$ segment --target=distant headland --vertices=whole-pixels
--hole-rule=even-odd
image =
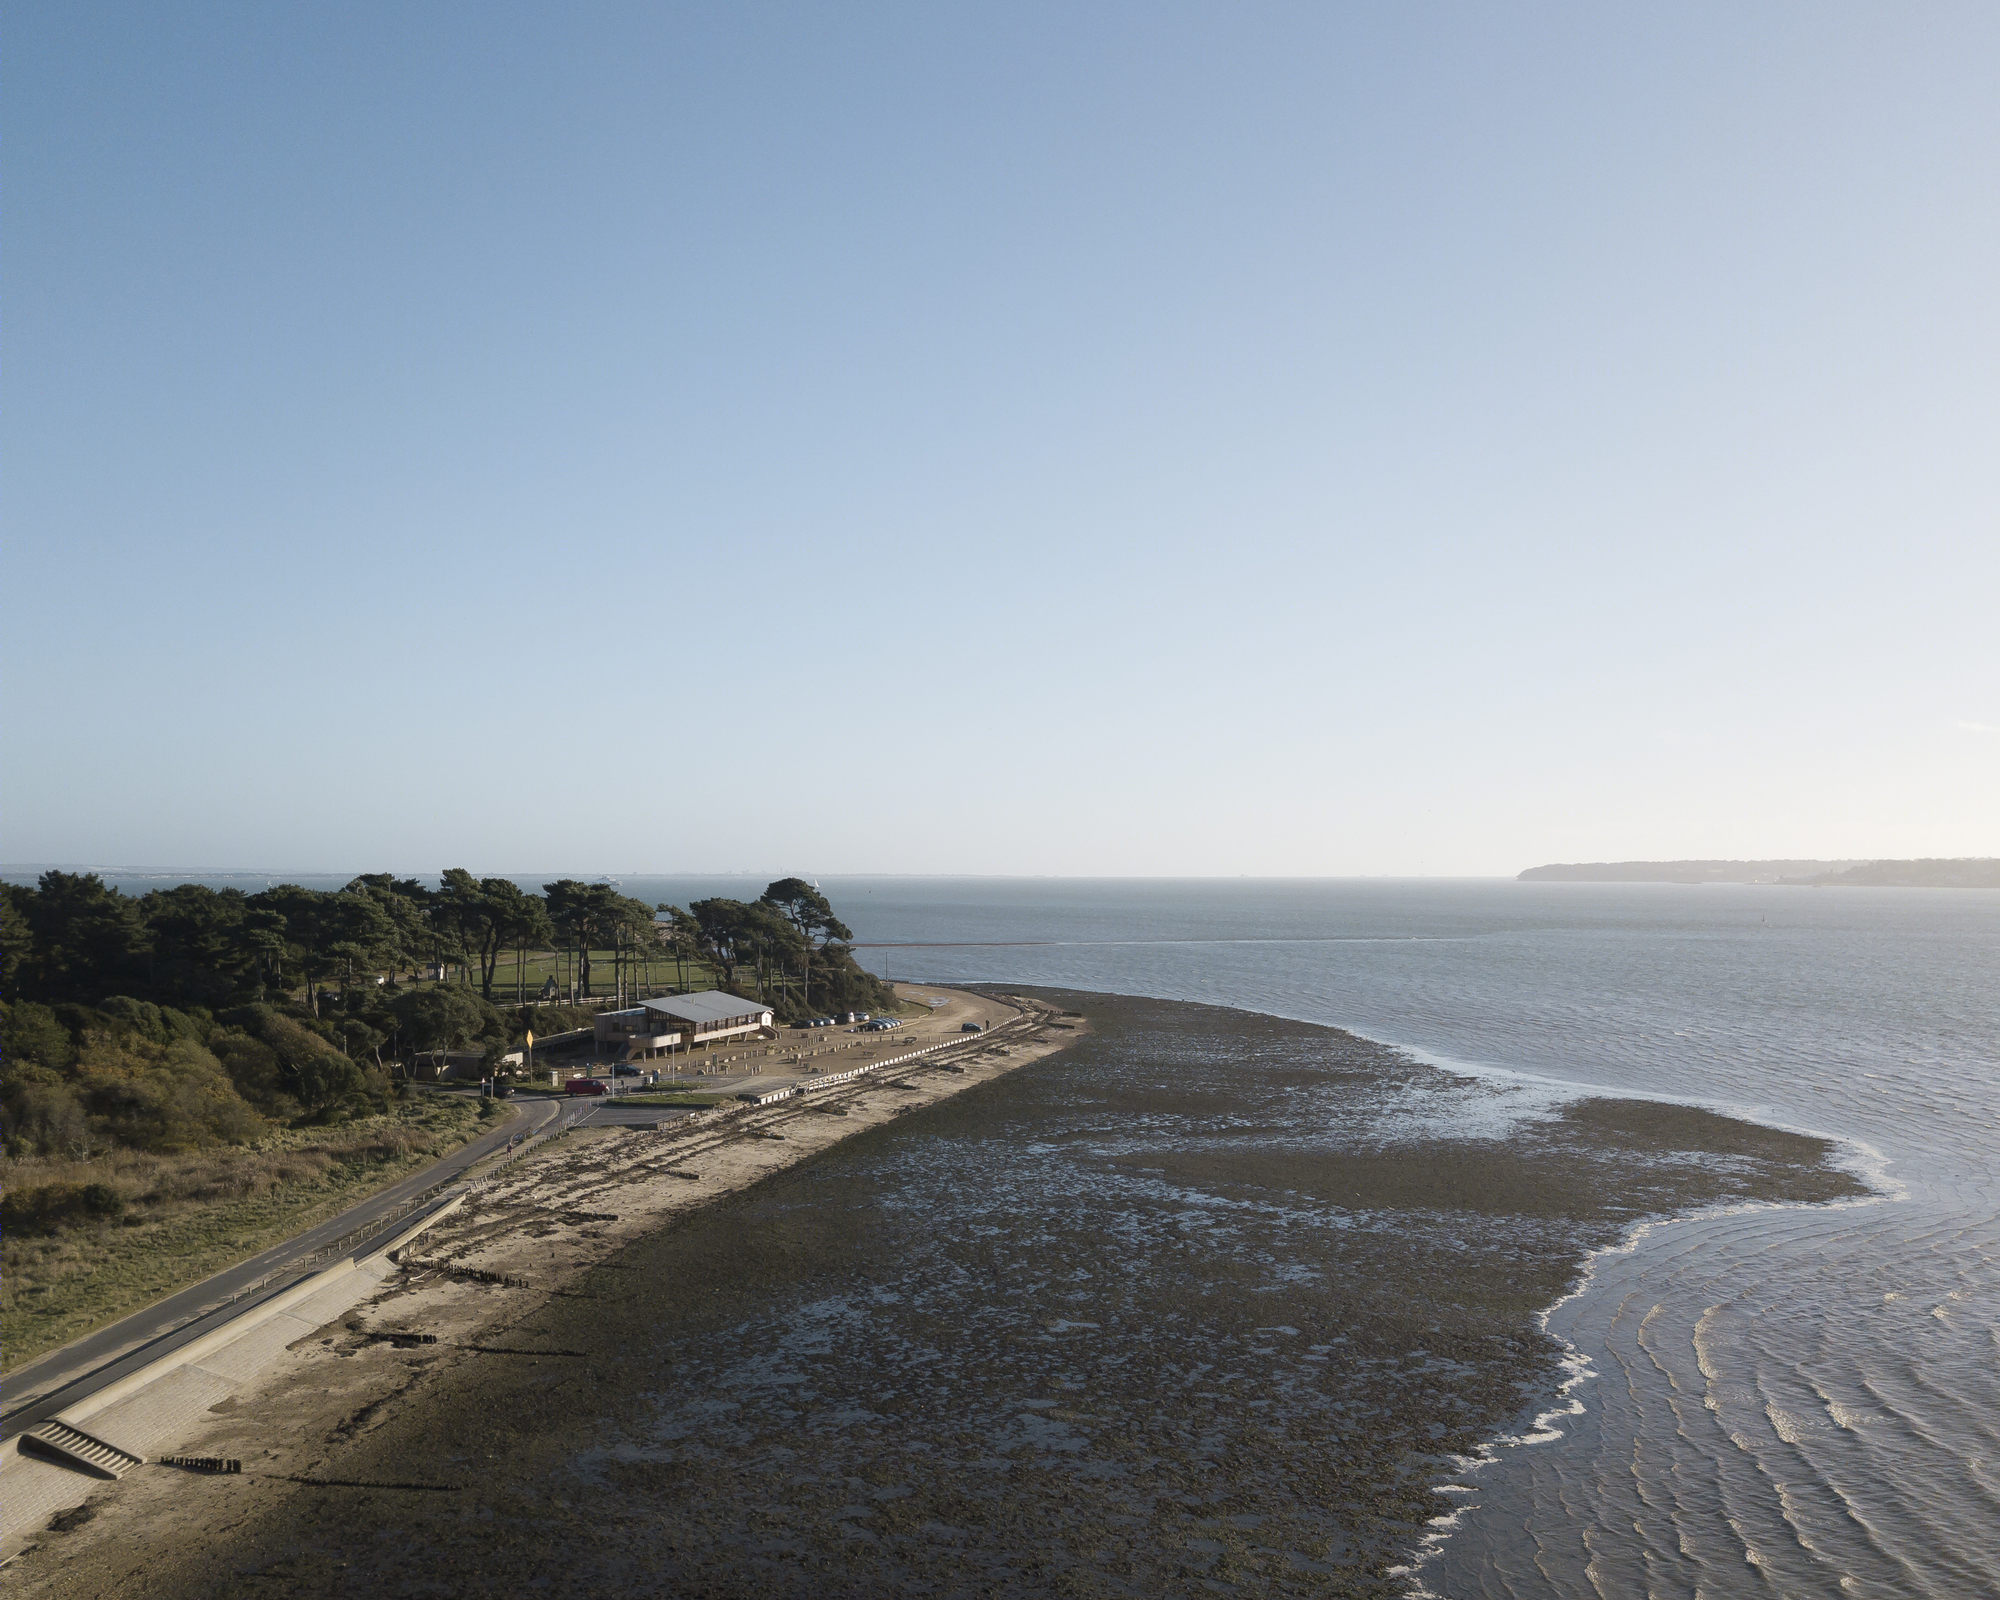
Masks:
[[[1904,860],[1842,861],[1804,860],[1696,860],[1542,865],[1519,872],[1519,881],[1537,881],[1700,884],[1715,883],[1777,884],[1828,886],[2000,888],[2000,858],[1925,858]]]

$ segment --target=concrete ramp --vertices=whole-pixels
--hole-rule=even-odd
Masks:
[[[144,1464],[144,1458],[58,1420],[49,1420],[22,1436],[22,1449],[95,1477],[113,1479],[121,1478],[134,1467]]]

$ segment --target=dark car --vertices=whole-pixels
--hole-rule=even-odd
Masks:
[[[642,1070],[634,1066],[623,1064],[613,1066],[612,1075],[619,1078],[630,1077],[639,1077],[643,1076]]]
[[[608,1092],[606,1084],[596,1079],[588,1078],[574,1078],[567,1081],[566,1088],[569,1095],[602,1096]]]
[[[974,1021],[967,1021],[961,1025],[961,1033],[979,1033],[984,1030],[981,1023]]]

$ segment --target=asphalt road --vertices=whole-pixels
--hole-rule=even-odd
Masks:
[[[588,1118],[589,1104],[551,1096],[517,1098],[523,1117],[511,1119],[430,1166],[408,1176],[326,1222],[23,1366],[5,1378],[4,1411],[0,1411],[0,1439],[10,1438],[74,1404],[121,1376],[187,1343],[285,1289],[306,1271],[305,1258],[386,1216],[409,1199],[442,1182],[448,1182],[513,1140],[549,1129],[560,1119],[571,1123]],[[227,1302],[231,1294],[275,1272],[269,1283],[238,1300]],[[365,1252],[370,1241],[359,1241],[356,1247]]]

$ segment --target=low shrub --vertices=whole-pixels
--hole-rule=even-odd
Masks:
[[[419,1095],[390,1114],[334,1128],[267,1127],[248,1145],[212,1144],[193,1150],[154,1152],[122,1145],[98,1146],[88,1158],[42,1153],[0,1159],[5,1236],[0,1245],[0,1347],[9,1366],[33,1359],[37,1354],[291,1236],[338,1211],[382,1183],[463,1142],[479,1124],[475,1109],[459,1097]]]
[[[104,1183],[76,1184],[58,1183],[14,1190],[0,1198],[0,1227],[9,1233],[40,1234],[56,1232],[67,1223],[115,1219],[123,1214],[126,1203],[114,1188]]]

